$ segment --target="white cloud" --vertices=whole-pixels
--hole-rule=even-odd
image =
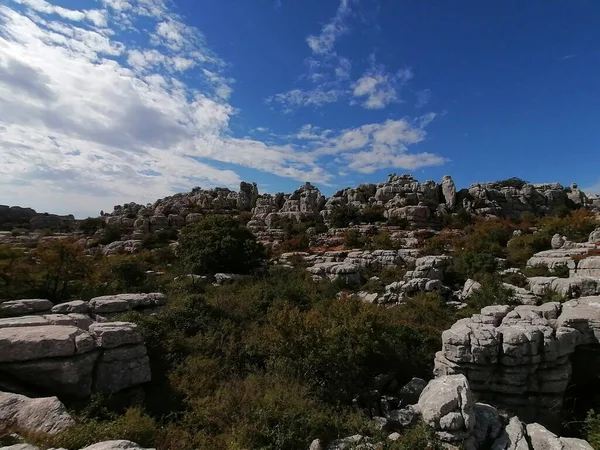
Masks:
[[[413,75],[411,69],[404,69],[399,71],[392,75],[388,74],[382,66],[374,66],[369,70],[354,84],[353,95],[358,98],[365,98],[361,106],[367,109],[381,109],[398,100],[398,91]]]
[[[343,93],[337,89],[325,90],[318,88],[317,89],[309,90],[294,89],[283,93],[277,94],[267,99],[267,103],[271,103],[275,102],[284,106],[286,112],[290,112],[297,107],[309,107],[307,106],[319,107],[328,103],[332,103],[337,101]]]
[[[414,170],[422,167],[442,165],[447,161],[441,156],[428,153],[408,153],[409,147],[425,140],[427,134],[425,128],[435,118],[435,114],[428,114],[412,121],[406,119],[396,120],[388,120],[382,123],[369,124],[335,133],[330,130],[323,132],[311,125],[305,125],[296,136],[300,139],[314,140],[313,153],[319,157],[327,155],[336,155],[347,164],[347,168],[357,172],[370,173],[380,169],[389,168]]]
[[[345,20],[351,13],[351,9],[349,5],[349,0],[341,0],[335,15],[330,22],[324,25],[319,35],[309,35],[306,40],[309,46],[314,53],[320,55],[324,55],[332,52],[336,40],[348,30]]]
[[[97,28],[98,18],[80,11],[58,13],[50,3],[31,0],[24,0],[32,11],[20,11],[0,4],[0,203],[31,205],[37,209],[92,214],[125,201],[149,201],[196,185],[237,187],[240,175],[218,163],[233,164],[303,181],[326,183],[331,181],[329,154],[341,158],[350,170],[366,172],[382,165],[417,167],[421,164],[438,164],[435,155],[407,153],[407,147],[425,139],[425,128],[431,119],[373,124],[339,132],[311,126],[303,129],[284,144],[269,144],[256,139],[233,137],[229,122],[239,111],[228,102],[234,81],[225,75],[226,64],[208,48],[200,32],[183,24],[178,16],[171,14],[161,0],[99,0],[106,7],[107,29]],[[341,95],[338,90],[317,90],[282,94],[281,100],[290,104],[321,105]],[[142,33],[147,24],[149,46],[118,41],[113,30],[126,25]],[[204,84],[188,86],[183,77],[189,71]],[[382,158],[382,162],[370,160],[360,166],[359,161],[369,156]],[[282,136],[269,132],[269,136],[284,141]]]

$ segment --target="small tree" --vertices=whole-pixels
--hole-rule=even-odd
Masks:
[[[82,247],[68,240],[58,239],[40,243],[34,252],[38,265],[37,271],[40,275],[40,287],[43,293],[50,300],[56,303],[67,298],[69,293],[69,288],[77,281],[83,281],[87,273],[88,264]]]
[[[215,273],[222,272],[247,273],[259,266],[265,255],[264,246],[258,242],[250,230],[233,218],[222,216],[211,215],[203,217],[199,222],[186,226],[180,233],[178,240],[178,254],[185,269],[193,273]]]
[[[98,230],[104,228],[106,224],[101,218],[95,218],[89,217],[81,221],[79,225],[79,229],[87,236],[91,236],[95,234]]]

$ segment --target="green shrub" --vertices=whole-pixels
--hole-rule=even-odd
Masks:
[[[481,278],[486,274],[490,274],[495,273],[498,269],[498,260],[494,255],[487,253],[465,252],[461,252],[455,255],[452,264],[446,272],[446,284],[457,287],[463,284],[467,279],[472,278],[476,279]]]
[[[354,229],[345,231],[343,239],[344,239],[344,247],[347,249],[352,249],[363,248],[365,244],[365,239],[358,230]]]
[[[122,235],[121,231],[119,227],[115,225],[109,225],[104,228],[99,242],[103,245],[107,245],[113,242],[120,240]]]
[[[386,232],[379,232],[374,235],[369,237],[368,246],[371,250],[382,249],[396,249],[401,247],[400,243],[396,240],[392,239],[390,234]]]
[[[81,221],[79,225],[79,229],[87,236],[91,236],[95,234],[99,230],[106,226],[105,222],[100,218],[93,218],[89,217]]]
[[[586,439],[594,449],[600,449],[600,415],[599,415],[593,411],[589,411],[585,421],[585,427]]]
[[[251,231],[234,219],[223,216],[205,216],[198,222],[187,226],[180,232],[179,239],[178,254],[185,269],[192,273],[216,273],[221,272],[248,273],[262,264],[265,253],[265,249],[256,239]]]
[[[532,257],[534,253],[550,249],[551,247],[551,238],[545,233],[536,233],[532,234],[525,234],[513,238],[508,242],[507,249],[507,261],[512,265],[520,267],[524,266],[528,259]]]
[[[351,223],[360,221],[360,216],[358,208],[350,205],[342,204],[336,204],[333,208],[328,216],[328,220],[333,227],[340,228],[344,228],[348,227]]]
[[[555,234],[559,234],[565,236],[569,239],[577,242],[587,240],[589,235],[598,225],[598,221],[593,213],[586,209],[579,209],[572,212],[567,217],[561,217],[551,216],[540,219],[539,224],[541,231],[551,237]]]
[[[502,187],[511,187],[517,189],[522,189],[525,185],[529,183],[529,182],[520,178],[516,177],[513,177],[503,180],[495,182]]]
[[[404,431],[399,439],[393,442],[386,442],[382,450],[441,450],[446,448],[436,437],[433,429],[423,422],[419,422],[419,423]]]
[[[515,305],[519,303],[513,298],[513,292],[509,289],[503,286],[502,282],[498,277],[491,275],[486,275],[481,282],[481,288],[475,291],[471,297],[467,301],[470,311],[477,313],[483,308],[487,306],[498,305]]]
[[[375,206],[368,206],[364,208],[360,211],[360,222],[371,224],[379,222],[385,222],[386,220],[384,214],[384,206],[373,205]]]
[[[24,437],[32,444],[48,447],[63,448],[70,450],[77,450],[102,441],[121,439],[134,441],[144,447],[153,447],[158,438],[160,430],[155,421],[137,408],[127,409],[126,414],[107,421],[102,421],[91,419],[85,420],[66,430],[53,435],[39,434],[23,432]]]

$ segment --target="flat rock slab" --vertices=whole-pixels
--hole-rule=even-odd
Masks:
[[[80,313],[86,313],[89,311],[89,307],[88,303],[80,300],[76,300],[74,301],[58,304],[51,308],[51,312],[57,314]]]
[[[159,306],[164,304],[166,300],[166,296],[161,293],[139,293],[137,294],[122,294],[97,297],[90,300],[89,305],[92,312],[97,313],[112,313],[123,312],[137,308]]]
[[[16,317],[4,318],[0,319],[0,328],[19,327],[41,326],[51,324],[42,316],[22,316],[20,317]]]
[[[6,362],[25,361],[46,358],[70,356],[91,351],[96,347],[94,339],[90,334],[79,328],[73,326],[53,325],[40,326],[14,327],[0,328],[0,362]]]
[[[80,450],[155,450],[153,449],[144,449],[137,444],[133,442],[125,440],[114,440],[97,443]]]
[[[13,317],[34,314],[36,313],[50,311],[53,305],[49,300],[43,299],[23,299],[21,300],[17,300],[0,303],[0,317]]]
[[[42,432],[52,434],[62,431],[74,425],[75,422],[66,410],[65,406],[59,401],[57,397],[37,398],[33,399],[22,395],[10,393],[0,392],[0,432],[13,428],[36,432]]]
[[[143,342],[142,336],[138,329],[137,325],[129,322],[106,322],[102,323],[95,323],[89,326],[89,330],[94,336],[98,345],[103,348],[114,348],[124,345],[135,344],[139,344]]]

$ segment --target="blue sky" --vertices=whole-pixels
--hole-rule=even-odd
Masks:
[[[452,175],[458,186],[518,176],[533,182],[558,181],[600,192],[600,4],[593,2],[502,1],[280,0],[173,0],[8,0],[0,5],[0,203],[31,206],[39,210],[89,215],[127,201],[147,202],[197,185],[238,187],[240,180],[257,181],[262,192],[291,191],[303,181],[311,181],[329,194],[342,187],[384,180],[388,172],[413,173],[419,180],[440,180],[444,174]]]

